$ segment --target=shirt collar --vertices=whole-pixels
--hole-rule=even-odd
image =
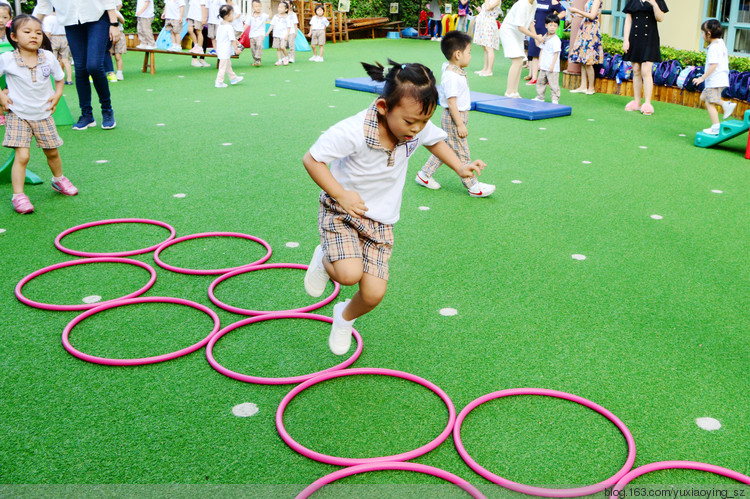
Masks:
[[[366,144],[371,148],[385,152],[388,156],[387,167],[393,167],[395,163],[395,159],[393,152],[401,145],[407,142],[400,142],[396,144],[392,150],[388,150],[381,144],[379,136],[378,114],[376,105],[377,99],[376,99],[367,110],[366,113],[364,123],[364,136]]]
[[[446,68],[446,70],[454,72],[460,75],[465,77],[467,73],[464,69],[456,65],[452,64],[448,64]]]
[[[43,53],[41,49],[37,49],[37,62],[35,66],[29,67],[26,65],[18,49],[13,50],[13,56],[18,67],[26,67],[30,70],[32,82],[36,82],[36,71],[37,67],[45,62],[45,58]]]

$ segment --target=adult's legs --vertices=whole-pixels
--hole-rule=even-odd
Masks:
[[[586,65],[583,67],[582,76],[585,72],[588,86],[587,89],[587,93],[595,93],[595,77],[593,65]]]
[[[640,108],[643,85],[642,67],[641,63],[633,63],[633,82],[634,100]]]
[[[93,112],[91,104],[91,86],[87,78],[91,76],[103,111],[111,111],[112,107],[109,87],[104,66],[104,62],[107,51],[107,43],[109,39],[109,22],[108,17],[105,13],[98,21],[64,27],[74,61],[75,67],[76,88],[79,99],[79,105],[83,116],[93,117]]]
[[[653,92],[653,62],[643,62],[641,65],[641,71],[643,83],[644,104],[651,105],[651,101]]]
[[[522,66],[523,61],[524,57],[517,57],[511,59],[511,66],[508,73],[506,92],[507,96],[508,95],[518,94],[518,88]]]

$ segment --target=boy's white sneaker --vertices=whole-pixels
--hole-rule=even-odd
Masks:
[[[180,52],[182,51],[182,47],[180,45],[172,44],[169,48],[168,50],[171,51],[176,52]]]
[[[723,119],[725,120],[729,118],[731,116],[735,109],[737,105],[737,103],[730,101],[728,101],[726,105],[722,106],[724,111],[723,115]]]
[[[559,101],[557,100],[552,100],[551,103],[557,105],[559,104]]]
[[[229,86],[226,83],[222,82],[215,82],[215,88],[225,88]]]
[[[318,56],[314,55],[308,59],[310,60],[308,61],[313,61],[313,62],[317,61],[317,57]]]
[[[544,98],[536,97],[535,97],[531,100],[535,101],[540,102],[545,102]]]
[[[436,190],[441,188],[441,185],[431,177],[427,176],[420,170],[417,174],[415,178],[415,182],[420,185],[429,189]]]
[[[495,185],[478,182],[475,186],[468,190],[469,195],[472,197],[487,197],[491,195],[495,191],[496,187]]]
[[[316,62],[324,62],[324,58],[322,56],[318,56],[316,60]]]
[[[323,251],[321,245],[318,245],[315,250],[305,275],[304,280],[304,286],[307,294],[313,297],[317,297],[321,296],[330,278],[330,277],[327,273],[323,264]]]
[[[199,59],[194,59],[191,61],[191,65],[194,67],[203,67]]]
[[[199,61],[202,67],[209,67],[212,65],[203,59],[199,59]]]
[[[335,304],[333,312],[333,321],[330,335],[329,336],[329,347],[332,353],[339,355],[343,355],[347,353],[351,346],[352,336],[352,327],[355,320],[347,321],[343,319],[342,315],[350,300]]]
[[[122,71],[117,71],[116,74],[116,78],[119,82],[120,81],[124,80],[124,77]]]
[[[720,130],[720,124],[716,124],[714,125],[713,125],[709,128],[703,130],[703,133],[711,135],[718,135]]]

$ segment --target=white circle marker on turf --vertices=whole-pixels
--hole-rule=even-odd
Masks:
[[[146,89],[146,91],[150,92],[154,90],[152,89]]]
[[[236,405],[232,408],[232,412],[235,416],[240,417],[249,417],[257,414],[259,410],[257,405],[253,403],[244,403]]]
[[[184,78],[184,75],[178,75],[178,78]]]
[[[718,194],[722,194],[724,192],[721,190],[713,190],[710,192]]]
[[[258,116],[258,113],[252,113],[249,115],[254,116]]]
[[[289,80],[285,80],[286,83],[287,81],[287,83],[291,81]]]
[[[104,164],[109,162],[109,160],[103,159],[99,160],[96,160],[96,163],[100,164]]]
[[[478,139],[481,141],[487,141],[488,139],[489,138],[482,137]]]
[[[193,102],[197,103],[200,103],[200,100],[196,100]]]
[[[547,129],[544,127],[538,127],[540,128],[538,129],[543,131]]]
[[[679,137],[686,137],[686,134],[679,134]]]
[[[695,423],[702,429],[709,431],[714,431],[720,429],[722,425],[717,419],[709,417],[703,417],[699,418],[696,418]]]
[[[591,164],[591,161],[587,161],[586,160],[582,161],[582,164]]]
[[[228,143],[228,142],[226,143],[222,143],[222,146],[231,146],[232,144],[233,143]]]
[[[594,119],[588,119],[589,122],[593,122],[596,120]]]
[[[335,89],[332,91],[337,92],[339,91],[339,89]]]
[[[331,108],[335,108],[335,105],[330,105],[327,107]]]
[[[269,94],[269,96],[274,97],[277,95],[275,94]]]
[[[287,242],[286,245],[286,247],[291,248],[295,248],[299,247],[299,243],[297,242]]]
[[[0,227],[0,233],[2,233],[6,232],[6,229],[1,229]]]
[[[418,209],[421,211],[429,211],[430,209],[429,207],[425,206],[420,206]]]
[[[96,303],[102,300],[102,297],[98,295],[91,295],[83,298],[82,297],[82,302],[87,304],[91,304]]]
[[[511,182],[515,184],[520,184],[523,182],[520,180],[512,180]]]
[[[185,198],[186,196],[186,194],[184,193],[177,193],[173,195],[173,197],[178,198]]]
[[[659,220],[663,219],[663,216],[656,214],[654,214],[649,217],[655,220]]]
[[[457,310],[453,308],[443,308],[439,310],[440,315],[447,316],[454,316],[458,314]]]
[[[640,149],[646,149],[649,147],[645,146],[639,146]]]
[[[586,256],[582,254],[575,254],[571,255],[571,257],[576,260],[585,260],[586,258]]]

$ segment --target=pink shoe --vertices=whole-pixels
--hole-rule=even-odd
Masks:
[[[0,114],[0,126],[4,126],[5,124],[5,117],[3,113],[1,116]]]
[[[74,196],[78,194],[78,189],[74,187],[72,183],[65,177],[63,175],[58,182],[52,181],[51,184],[52,189],[62,194],[69,196]]]
[[[646,116],[650,116],[654,113],[654,109],[652,105],[647,103],[644,103],[641,107],[641,113]]]
[[[11,200],[15,211],[21,214],[26,214],[33,213],[34,209],[33,205],[30,202],[28,197],[24,194],[20,194]]]
[[[634,100],[630,102],[625,106],[625,111],[638,111],[642,108],[641,107],[638,102]]]

